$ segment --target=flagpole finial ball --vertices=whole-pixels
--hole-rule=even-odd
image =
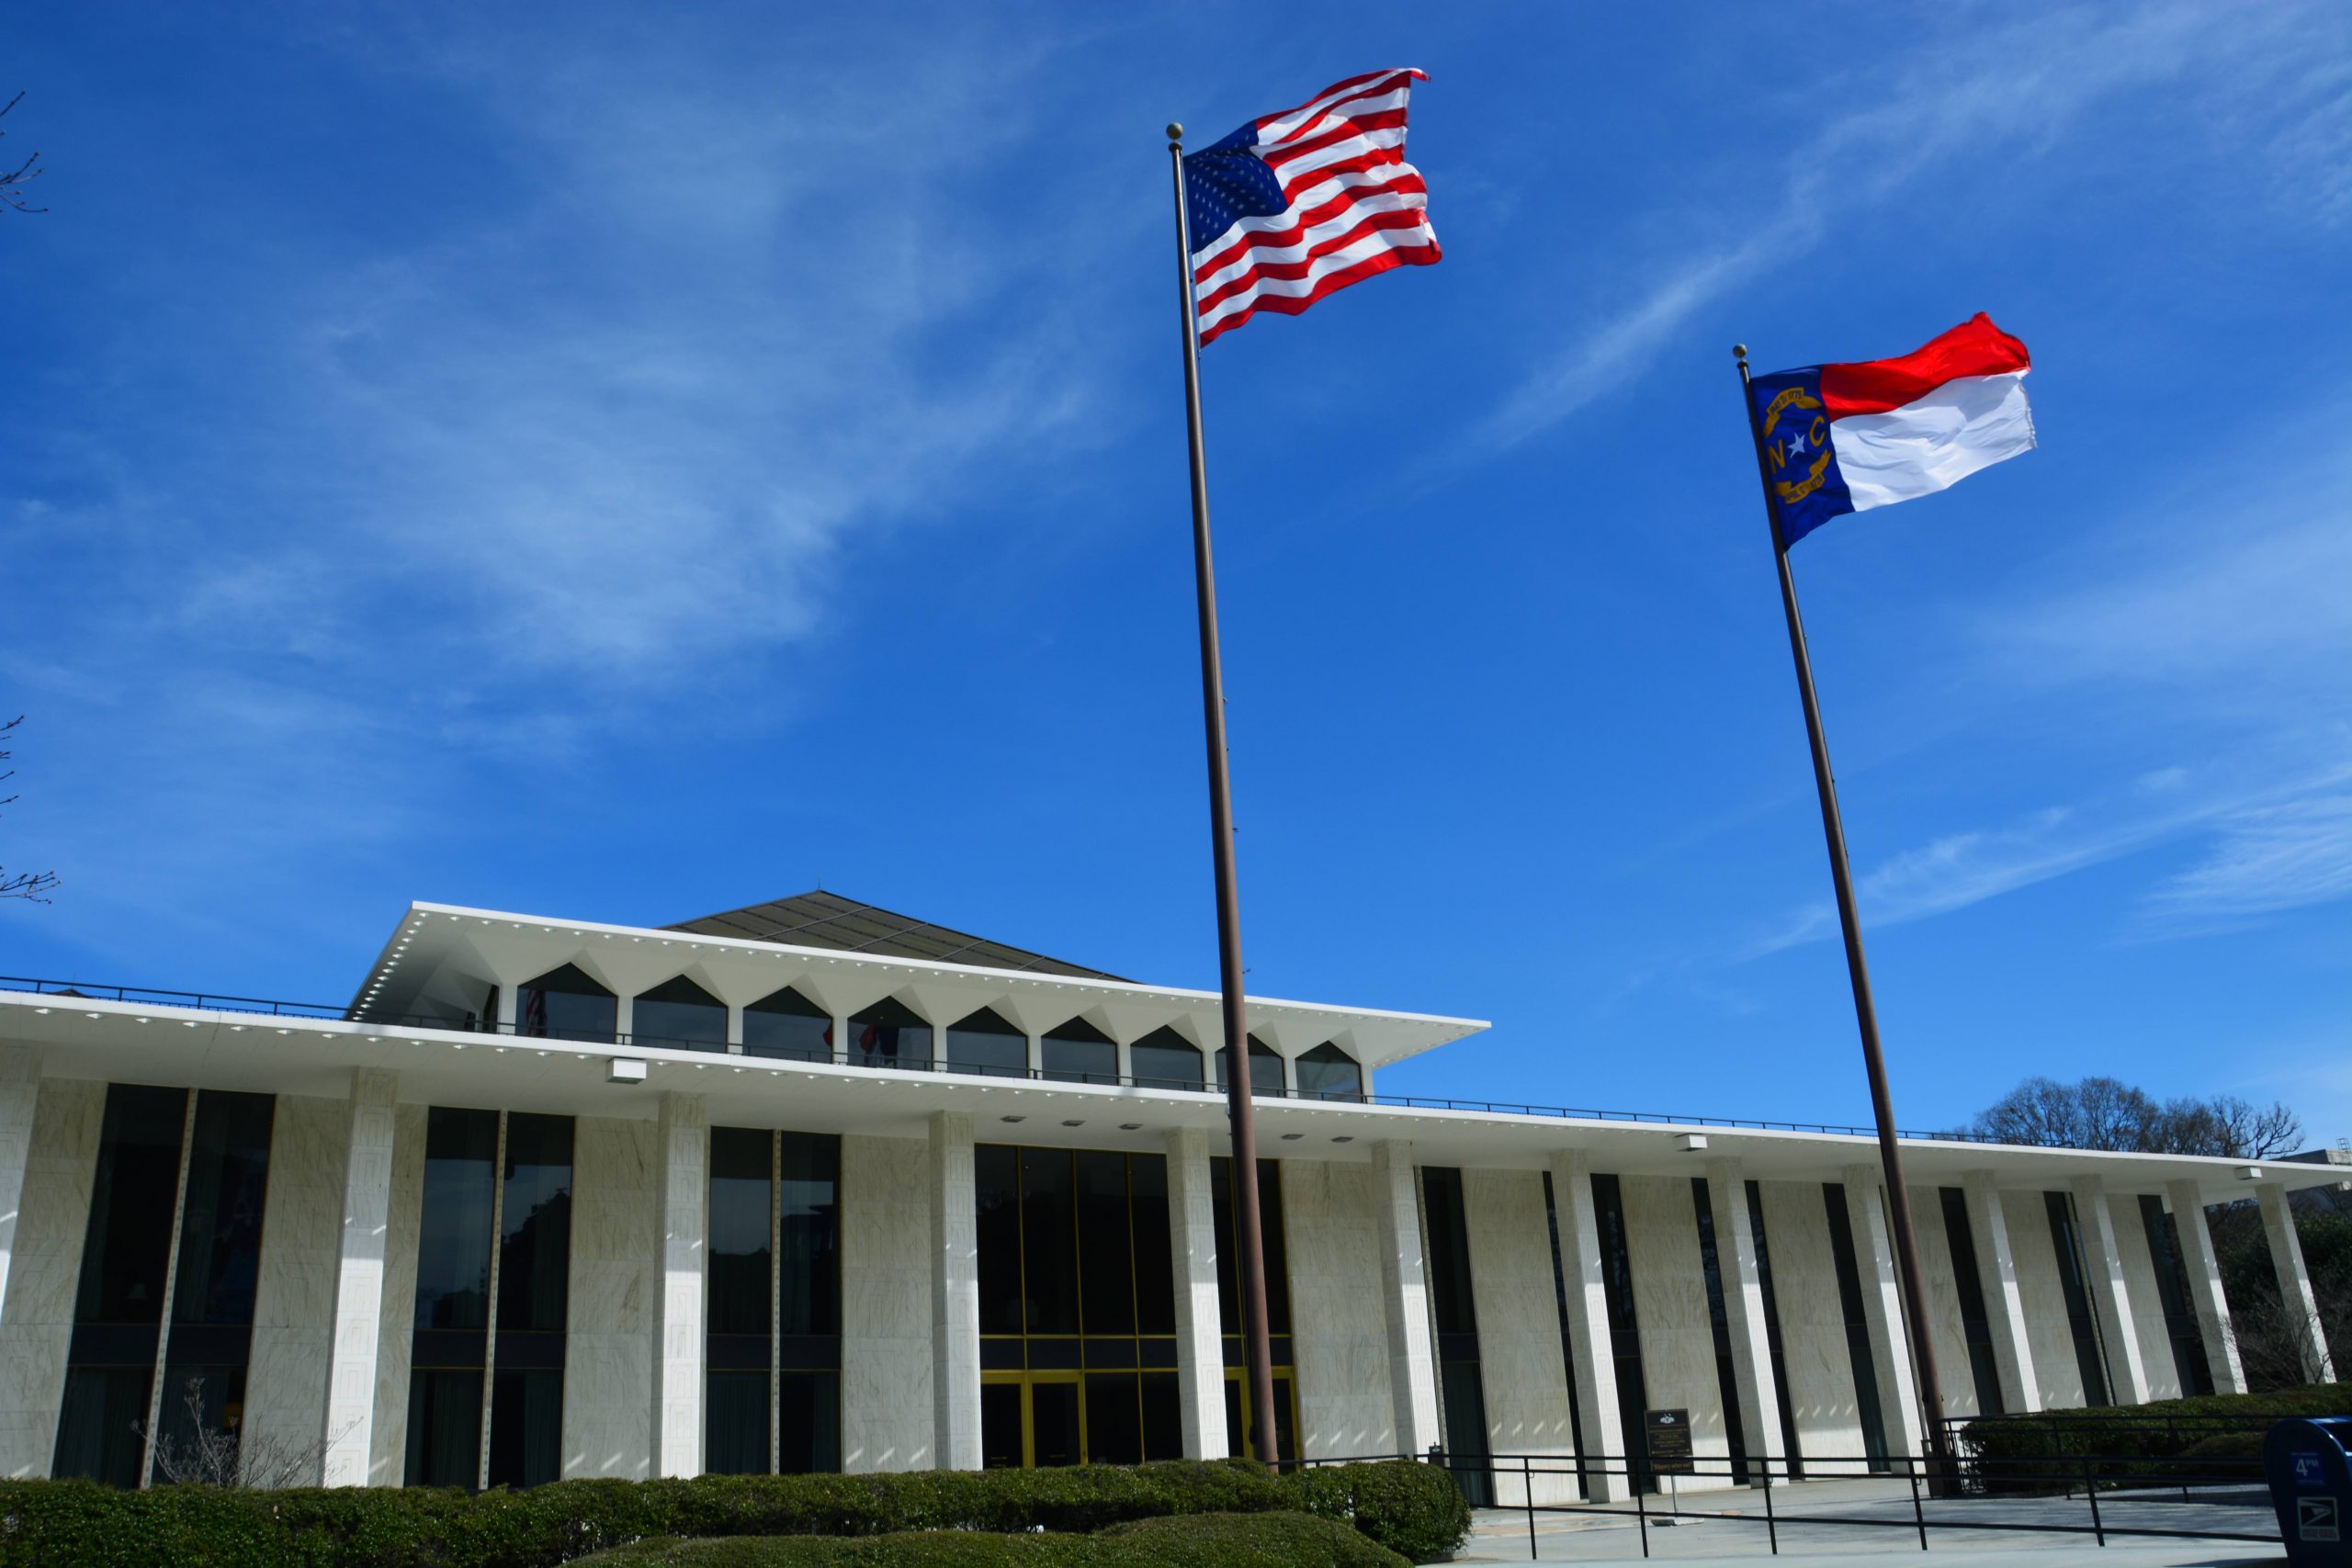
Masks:
[[[1734,344],[1733,352],[1736,359],[1744,360],[1747,357],[1747,348],[1745,344]]]
[[[1179,122],[1170,122],[1167,127],[1167,134],[1171,141],[1180,141],[1183,135],[1183,126]]]

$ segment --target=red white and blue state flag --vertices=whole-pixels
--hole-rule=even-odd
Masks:
[[[1261,118],[1182,160],[1199,339],[1204,344],[1262,310],[1296,315],[1318,299],[1381,271],[1438,262],[1442,254],[1426,215],[1426,188],[1419,173],[1403,158],[1410,84],[1426,74],[1413,68],[1369,73],[1337,84],[1295,109]]]
[[[2037,442],[2023,382],[2031,366],[2026,346],[1980,313],[1910,354],[1882,361],[1821,365],[1755,378],[1751,394],[1786,547],[1836,515],[1909,500],[1947,488],[1964,477],[2031,449]]]

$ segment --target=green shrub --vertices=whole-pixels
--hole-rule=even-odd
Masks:
[[[1445,1468],[1409,1461],[1400,1460],[1307,1468],[1287,1478],[1297,1508],[1318,1517],[1348,1524],[1375,1542],[1415,1562],[1430,1562],[1454,1551],[1467,1535],[1472,1517],[1458,1484]]]
[[[2087,1471],[2101,1481],[2194,1479],[2200,1464],[2211,1464],[2212,1480],[2231,1480],[2250,1473],[2227,1446],[2204,1448],[2205,1441],[2235,1431],[2258,1435],[2280,1417],[2344,1414],[2352,1410],[2352,1394],[2338,1385],[2315,1385],[2258,1393],[2197,1396],[2131,1405],[2049,1413],[2048,1416],[1979,1417],[1962,1427],[1961,1444],[1972,1470],[1991,1489],[2013,1492],[2056,1491],[2081,1484]]]
[[[775,1537],[643,1541],[583,1559],[578,1568],[1399,1568],[1401,1558],[1341,1524],[1301,1514],[1280,1512],[1169,1517],[1125,1523],[1091,1536],[1064,1533],[1011,1534],[953,1530],[895,1533],[857,1538]]]
[[[870,1537],[906,1531],[1087,1534],[1115,1525],[1160,1517],[1302,1510],[1341,1524],[1417,1561],[1442,1554],[1466,1531],[1467,1511],[1442,1471],[1400,1461],[1327,1467],[1280,1479],[1249,1460],[1044,1470],[869,1475],[720,1476],[645,1482],[583,1480],[471,1496],[456,1490],[356,1488],[256,1492],[180,1485],[124,1493],[85,1482],[0,1482],[0,1568],[549,1568],[647,1538]]]

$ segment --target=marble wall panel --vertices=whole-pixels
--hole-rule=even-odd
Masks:
[[[1292,1158],[1281,1166],[1301,1450],[1308,1458],[1392,1452],[1396,1449],[1378,1225],[1371,1166]]]
[[[107,1089],[103,1082],[47,1078],[40,1086],[13,1247],[6,1310],[0,1317],[0,1476],[46,1477],[53,1454]]]
[[[931,1227],[927,1144],[920,1140],[844,1135],[842,1141],[842,1464],[850,1473],[931,1469],[933,1460]]]
[[[1926,1284],[1931,1333],[1945,1414],[1955,1418],[1980,1414],[1961,1299],[1952,1259],[1952,1238],[1946,1224],[1940,1189],[1929,1187],[1910,1188],[1910,1202],[1920,1268]]]
[[[1543,1171],[1464,1169],[1463,1193],[1490,1452],[1571,1461],[1576,1452]],[[1523,1506],[1531,1488],[1536,1504],[1575,1502],[1579,1495],[1574,1472],[1563,1462],[1529,1481],[1498,1463],[1495,1478],[1498,1506]]]
[[[420,1245],[427,1107],[402,1103],[395,1111],[393,1158],[384,1262],[375,1408],[371,1427],[370,1482],[380,1486],[404,1483],[409,1385],[413,1340],[418,1251]]]
[[[2134,1333],[2141,1353],[2150,1400],[2178,1398],[2185,1393],[2165,1314],[2154,1255],[2138,1195],[2113,1192],[2108,1200],[2118,1247],[2122,1259]]]
[[[332,1359],[334,1315],[351,1119],[348,1101],[280,1095],[276,1099],[266,1190],[261,1251],[244,1407],[244,1429],[252,1440],[306,1453],[321,1441]],[[296,1484],[316,1485],[323,1479],[316,1462]]]
[[[1653,1409],[1683,1407],[1690,1413],[1694,1453],[1713,1473],[1682,1478],[1683,1490],[1720,1489],[1732,1484],[1725,1464],[1729,1450],[1690,1181],[1687,1179],[1625,1177],[1621,1181],[1647,1404]]]
[[[1822,1182],[1765,1180],[1759,1187],[1792,1416],[1803,1458],[1860,1460],[1866,1454]],[[1832,1473],[1849,1473],[1853,1467],[1840,1465]]]
[[[2043,1409],[2058,1410],[2083,1407],[2085,1391],[2042,1190],[2006,1190],[2001,1193]]]
[[[583,1116],[575,1120],[560,1473],[564,1479],[605,1476],[641,1480],[652,1473],[652,1358],[654,1351],[655,1264],[661,1237],[655,1194],[654,1122]]]

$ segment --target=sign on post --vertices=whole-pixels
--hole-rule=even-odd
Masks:
[[[1648,1410],[1645,1415],[1645,1429],[1650,1469],[1656,1473],[1665,1475],[1696,1473],[1688,1410],[1684,1408]]]

